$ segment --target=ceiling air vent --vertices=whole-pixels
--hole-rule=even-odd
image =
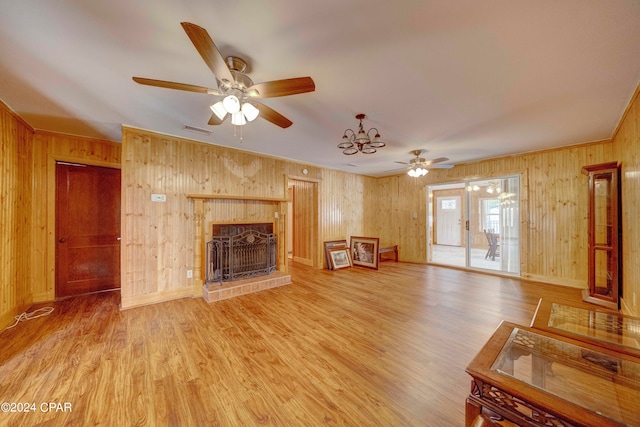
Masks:
[[[210,135],[212,132],[206,129],[204,129],[188,125],[183,125],[183,129],[189,131],[205,135]]]

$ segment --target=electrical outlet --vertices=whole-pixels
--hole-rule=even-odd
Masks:
[[[187,270],[187,278],[193,278],[193,270]]]

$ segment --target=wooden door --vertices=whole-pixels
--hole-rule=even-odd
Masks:
[[[57,163],[56,168],[56,297],[62,297],[100,291],[116,289],[120,288],[120,231],[121,175],[119,169],[92,166]]]
[[[292,234],[293,244],[292,250],[293,254],[293,261],[312,266],[317,266],[316,248],[318,241],[317,237],[318,233],[317,217],[318,213],[318,195],[317,182],[297,180],[293,180],[289,182],[293,185],[293,198],[292,203],[293,217],[292,226],[293,230]]]

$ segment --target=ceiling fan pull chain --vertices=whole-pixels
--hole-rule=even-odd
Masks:
[[[240,126],[234,125],[234,139],[237,139],[238,137],[238,133],[237,129],[240,128],[240,143],[244,142],[243,141],[242,128],[242,126]]]

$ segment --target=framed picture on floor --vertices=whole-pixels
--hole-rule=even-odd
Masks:
[[[330,257],[331,261],[332,269],[335,270],[352,266],[351,260],[347,249],[339,249],[335,250],[330,250]]]
[[[346,240],[336,240],[334,241],[325,241],[324,244],[325,253],[327,266],[328,269],[333,269],[331,261],[331,257],[330,252],[331,250],[344,249],[348,249],[347,242]]]
[[[378,269],[379,249],[379,238],[367,237],[360,237],[352,236],[350,244],[352,261],[353,265],[363,266],[369,268]]]

